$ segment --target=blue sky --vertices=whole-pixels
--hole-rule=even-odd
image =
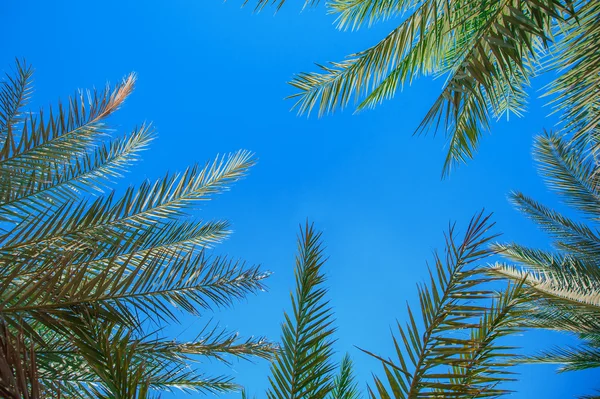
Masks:
[[[191,337],[212,316],[223,326],[246,335],[265,335],[277,341],[283,309],[287,308],[292,285],[297,226],[308,218],[324,231],[331,301],[337,316],[339,356],[348,350],[354,358],[361,388],[381,369],[355,346],[384,354],[391,353],[390,326],[405,317],[405,301],[416,303],[416,283],[424,280],[432,249],[443,247],[443,232],[452,220],[464,227],[471,216],[482,208],[491,211],[504,240],[546,247],[548,239],[511,207],[506,198],[510,190],[520,190],[562,210],[538,177],[531,156],[532,138],[544,128],[551,128],[556,120],[546,117],[550,110],[533,95],[526,118],[499,121],[485,139],[475,160],[455,171],[447,180],[440,180],[445,145],[443,137],[412,137],[414,130],[440,90],[443,80],[421,79],[376,110],[353,115],[351,109],[321,119],[301,117],[290,111],[293,102],[283,99],[294,91],[286,82],[297,72],[313,70],[314,62],[334,61],[376,42],[394,25],[390,23],[352,33],[337,31],[323,6],[300,13],[301,3],[292,0],[275,17],[271,9],[257,15],[237,1],[190,0],[150,1],[111,0],[94,2],[58,1],[3,2],[1,69],[9,71],[15,57],[23,57],[36,68],[34,105],[48,105],[80,88],[103,87],[106,81],[116,82],[132,70],[138,74],[137,89],[112,121],[122,134],[145,121],[152,121],[160,136],[122,183],[131,184],[185,168],[189,164],[242,148],[255,152],[259,161],[247,178],[197,212],[203,218],[230,219],[235,233],[217,248],[216,252],[259,263],[274,273],[268,282],[269,292],[249,298],[234,308],[198,319],[186,318],[171,330],[182,337]],[[589,391],[599,374],[592,372],[556,375],[552,366],[524,366],[515,398],[562,398]],[[261,397],[267,384],[268,364],[235,363],[232,372],[251,394]],[[563,341],[563,337],[547,333],[527,333],[514,341],[529,348],[539,348]],[[222,369],[211,362],[204,366],[209,374]]]

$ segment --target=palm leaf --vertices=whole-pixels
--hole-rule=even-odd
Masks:
[[[266,394],[269,399],[281,399],[304,398],[325,399],[335,387],[332,382],[334,366],[331,361],[333,340],[332,335],[335,330],[332,326],[333,318],[325,296],[327,291],[322,285],[326,281],[321,269],[324,263],[321,242],[321,234],[316,232],[308,222],[301,232],[298,241],[298,252],[295,271],[296,287],[294,294],[291,294],[292,306],[292,314],[284,313],[285,321],[282,326],[282,345],[271,367],[270,386]]]
[[[497,294],[485,286],[490,280],[481,270],[469,266],[494,253],[485,246],[494,237],[487,234],[491,226],[488,215],[478,214],[470,223],[461,242],[457,241],[455,230],[452,225],[446,238],[446,255],[445,260],[435,254],[435,268],[430,271],[430,284],[419,286],[420,311],[422,320],[418,320],[410,306],[408,310],[409,319],[405,327],[398,323],[398,333],[392,335],[397,358],[387,358],[365,351],[380,361],[384,371],[384,377],[374,376],[374,387],[369,387],[369,396],[373,398],[421,398],[430,397],[463,398],[497,396],[508,392],[497,385],[508,380],[505,368],[509,366],[513,348],[501,347],[496,340],[515,332],[518,328],[519,304],[523,301],[520,283]]]

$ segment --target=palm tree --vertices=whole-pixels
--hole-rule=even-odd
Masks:
[[[111,139],[106,121],[132,92],[136,76],[130,75],[113,88],[77,94],[56,108],[37,112],[24,112],[32,90],[32,67],[17,60],[15,74],[7,76],[0,89],[0,300],[0,394],[10,398],[33,398],[60,395],[64,397],[143,398],[150,391],[177,389],[211,392],[235,389],[237,385],[227,376],[207,376],[191,364],[205,356],[226,362],[230,356],[241,358],[270,357],[275,348],[263,338],[240,339],[210,323],[192,342],[180,342],[160,335],[161,326],[177,321],[184,311],[197,316],[263,289],[263,282],[268,273],[240,261],[211,255],[207,250],[229,234],[227,221],[202,221],[186,216],[186,210],[218,193],[245,175],[253,160],[250,153],[241,151],[221,157],[203,166],[196,165],[179,174],[168,174],[159,180],[128,188],[121,197],[109,188],[111,179],[118,178],[150,143],[154,131],[144,124],[123,137]]]
[[[357,111],[373,107],[390,98],[406,84],[421,76],[446,76],[446,81],[442,91],[416,130],[419,135],[431,129],[444,131],[448,140],[448,151],[443,172],[447,174],[454,163],[466,161],[474,156],[483,132],[489,129],[491,121],[507,114],[521,115],[526,104],[527,88],[533,76],[546,72],[556,73],[552,83],[546,87],[546,94],[554,97],[551,103],[562,116],[565,130],[587,139],[595,132],[600,121],[600,106],[598,92],[600,84],[600,5],[597,1],[575,0],[329,0],[328,7],[330,12],[338,15],[337,24],[339,29],[354,29],[395,18],[401,18],[398,26],[374,46],[352,54],[343,61],[320,66],[321,72],[300,73],[290,82],[298,91],[290,97],[297,99],[296,106],[300,114],[307,113],[317,106],[319,115],[326,114],[355,102]],[[281,6],[285,0],[257,0],[259,9],[272,2]],[[314,4],[315,0],[307,0],[305,4]]]
[[[487,245],[495,236],[488,233],[493,224],[481,212],[472,219],[460,241],[453,224],[446,236],[445,258],[435,254],[433,270],[429,269],[430,285],[419,285],[420,318],[408,305],[408,320],[403,327],[399,322],[393,340],[396,351],[393,357],[385,357],[365,351],[379,360],[384,370],[384,377],[374,377],[374,387],[369,387],[369,397],[374,398],[469,398],[498,397],[510,391],[500,385],[513,379],[509,369],[513,362],[515,348],[505,346],[498,340],[519,331],[522,317],[521,304],[525,301],[522,280],[510,285],[503,291],[496,291],[491,277],[477,263],[495,253]]]
[[[527,316],[526,325],[574,334],[580,338],[581,344],[575,347],[555,347],[534,356],[524,358],[523,362],[560,363],[559,371],[566,371],[600,367],[600,235],[596,226],[600,216],[600,166],[591,149],[575,141],[566,139],[555,133],[549,133],[536,138],[535,156],[539,164],[540,171],[550,188],[559,193],[567,204],[580,214],[568,217],[519,192],[510,195],[518,209],[552,237],[554,251],[530,248],[517,243],[497,244],[496,248],[512,263],[498,263],[491,269],[495,274],[515,280],[524,279],[529,288],[531,301],[524,304]]]

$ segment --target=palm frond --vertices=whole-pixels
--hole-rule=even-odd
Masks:
[[[146,182],[136,189],[131,187],[120,199],[115,199],[115,192],[100,198],[89,204],[86,200],[66,203],[53,212],[47,212],[17,225],[2,244],[5,251],[20,253],[24,250],[31,250],[49,256],[56,256],[58,251],[76,246],[80,248],[95,247],[99,241],[110,243],[143,229],[183,215],[184,209],[226,189],[228,185],[243,177],[253,164],[252,155],[245,150],[219,158],[202,168],[198,166],[188,168],[182,175],[169,175],[152,183]]]
[[[121,177],[138,157],[140,152],[145,149],[153,138],[153,133],[147,126],[143,126],[126,137],[107,144],[103,143],[93,151],[73,160],[67,167],[62,166],[45,170],[40,168],[29,175],[29,181],[13,183],[9,176],[0,186],[0,211],[3,215],[9,215],[9,221],[21,221],[29,215],[44,212],[49,206],[57,208],[69,201],[76,200],[83,192],[94,192],[101,194],[107,183],[112,179]]]
[[[597,142],[597,134],[595,130],[600,123],[600,101],[598,96],[600,84],[600,26],[598,22],[600,17],[600,5],[593,1],[583,1],[578,3],[575,15],[560,24],[562,38],[557,45],[557,49],[553,52],[554,56],[550,63],[549,69],[559,70],[559,75],[548,87],[548,95],[553,96],[552,104],[559,111],[566,130],[574,134],[576,139],[591,142]]]
[[[130,75],[114,88],[78,94],[49,112],[26,113],[23,109],[31,91],[31,67],[17,62],[17,77],[8,77],[0,89],[0,127],[4,145],[0,149],[0,320],[4,332],[0,370],[0,396],[35,398],[42,396],[85,398],[144,398],[152,391],[182,389],[187,391],[220,392],[238,387],[229,376],[209,377],[189,366],[202,357],[228,363],[232,357],[241,359],[270,358],[276,347],[262,338],[239,339],[237,334],[208,327],[192,342],[171,341],[157,334],[153,338],[143,334],[147,327],[162,327],[163,321],[176,322],[181,311],[196,314],[228,305],[264,288],[263,281],[269,274],[238,260],[210,255],[206,250],[229,235],[228,222],[190,219],[186,210],[220,192],[243,176],[254,161],[246,150],[220,157],[204,166],[196,165],[179,174],[167,174],[164,178],[127,189],[121,197],[116,189],[104,194],[114,179],[121,177],[153,138],[153,132],[146,124],[123,136],[112,140],[107,122],[133,89],[135,75]]]
[[[412,14],[385,38],[371,48],[352,55],[346,61],[333,63],[329,66],[320,66],[322,73],[300,73],[290,83],[299,92],[289,97],[298,99],[295,106],[300,114],[308,114],[315,106],[319,105],[319,116],[333,111],[337,108],[343,108],[349,104],[353,97],[365,95],[378,87],[391,72],[396,78],[393,83],[385,82],[386,87],[397,87],[399,81],[404,81],[422,73],[427,74],[433,72],[440,62],[446,43],[442,34],[450,21],[443,15],[439,15],[438,0],[431,0],[425,2]],[[378,99],[389,96],[392,92],[388,90],[378,95]]]
[[[0,305],[0,315],[12,321],[28,324],[27,320],[20,320],[25,315],[52,328],[57,322],[53,317],[68,318],[82,306],[95,306],[104,313],[113,315],[119,320],[135,324],[141,314],[163,319],[178,320],[172,308],[178,308],[182,311],[199,314],[200,309],[209,309],[213,306],[226,306],[231,304],[234,300],[264,289],[262,281],[269,275],[256,267],[245,268],[243,263],[217,257],[213,259],[204,253],[194,254],[181,253],[173,255],[150,252],[134,271],[127,273],[128,265],[124,264],[114,268],[110,266],[103,271],[90,276],[86,271],[85,265],[72,265],[67,261],[58,269],[46,269],[27,278],[17,284],[7,284]]]
[[[586,256],[598,258],[600,254],[600,237],[595,230],[583,223],[570,219],[543,205],[531,198],[521,193],[517,192],[511,194],[510,198],[517,208],[535,222],[540,228],[548,233],[556,240],[555,245],[560,248]]]
[[[496,293],[483,285],[491,279],[480,270],[469,266],[494,253],[485,246],[494,237],[487,234],[491,224],[487,215],[479,214],[472,219],[461,242],[458,242],[453,225],[447,235],[445,262],[436,254],[434,270],[430,270],[430,286],[419,285],[421,321],[408,305],[409,320],[404,328],[398,322],[398,334],[392,334],[397,358],[387,358],[365,351],[381,361],[385,377],[374,377],[375,388],[369,388],[370,398],[405,398],[428,397],[463,398],[497,396],[508,392],[497,385],[510,379],[505,369],[510,365],[509,359],[515,356],[508,352],[515,349],[498,345],[497,340],[514,332],[518,329],[519,304],[523,301],[520,284],[510,287],[504,292]]]
[[[354,379],[353,363],[349,355],[347,353],[341,362],[339,374],[335,378],[334,383],[334,387],[330,395],[330,399],[359,399],[360,395],[358,389],[357,384]]]
[[[291,294],[292,306],[292,314],[284,313],[285,321],[282,326],[282,340],[281,347],[271,367],[270,386],[267,392],[268,399],[295,399],[306,398],[323,399],[327,397],[334,387],[332,375],[334,368],[331,358],[333,351],[333,317],[325,297],[327,292],[323,285],[325,278],[321,270],[324,263],[321,241],[321,234],[316,232],[313,226],[308,224],[301,231],[298,241],[298,252],[295,271],[296,287],[295,292]]]
[[[598,47],[597,20],[600,8],[582,1],[560,0],[451,0],[333,0],[329,6],[331,12],[338,14],[338,26],[342,29],[353,28],[409,13],[387,37],[374,46],[351,55],[347,60],[319,66],[321,72],[297,74],[290,83],[298,91],[291,95],[300,114],[308,114],[317,106],[319,116],[345,107],[353,100],[358,103],[357,110],[374,107],[386,99],[392,98],[405,84],[422,75],[445,75],[447,79],[442,91],[417,129],[415,133],[443,130],[448,138],[448,150],[443,172],[447,174],[455,164],[465,162],[474,156],[483,133],[488,130],[491,120],[506,114],[522,115],[525,109],[530,78],[545,69],[543,62],[549,52],[557,59],[554,68],[564,68],[551,90],[564,113],[566,121],[580,121],[587,118],[582,131],[584,135],[596,128],[598,116],[596,99],[597,77],[594,49]],[[563,98],[567,92],[582,99],[581,103]],[[576,90],[572,90],[579,80],[584,81]],[[582,26],[577,24],[582,17]]]
[[[505,392],[496,385],[506,380],[503,368],[508,366],[507,358],[512,355],[499,352],[495,340],[514,332],[515,328],[514,318],[520,299],[520,285],[498,295],[481,285],[490,280],[477,269],[468,267],[493,253],[484,246],[494,237],[487,235],[490,228],[489,218],[480,214],[473,218],[466,231],[463,239],[459,244],[453,225],[449,231],[446,241],[446,261],[435,255],[435,269],[430,272],[430,287],[423,285],[419,286],[422,323],[421,328],[409,305],[408,309],[409,319],[405,328],[398,324],[398,335],[393,335],[397,359],[389,359],[367,352],[381,361],[385,374],[385,378],[375,377],[375,388],[369,388],[369,394],[371,398],[451,397],[496,396]],[[492,306],[485,305],[492,298]]]
[[[33,68],[24,62],[16,59],[16,76],[14,77],[10,74],[6,74],[0,88],[0,142],[4,143],[9,134],[12,134],[13,130],[17,129],[18,125],[23,122],[23,109],[28,102],[32,92],[32,84]]]
[[[338,28],[343,29],[349,28],[356,29],[360,26],[366,23],[370,26],[377,22],[384,21],[398,15],[402,15],[406,11],[418,5],[421,1],[411,0],[332,0],[328,5],[331,14],[339,14],[337,20]]]
[[[581,345],[578,347],[557,347],[553,349],[544,351],[537,355],[529,356],[522,360],[528,363],[560,364],[558,372],[574,371],[600,367],[600,348],[587,345]]]
[[[101,92],[94,91],[86,93],[82,92],[70,99],[66,108],[60,103],[57,111],[50,110],[47,120],[43,110],[39,111],[38,116],[30,113],[23,123],[23,128],[20,133],[10,132],[0,153],[0,173],[17,181],[28,178],[27,174],[39,169],[69,163],[73,158],[84,154],[92,143],[104,135],[103,126],[103,120],[116,111],[133,90],[135,79],[135,75],[130,75],[113,89],[107,86],[105,90]]]
[[[0,394],[3,398],[10,399],[40,399],[46,393],[39,380],[39,374],[36,356],[35,352],[32,347],[28,345],[22,330],[14,334],[8,329],[4,322],[0,322]]]
[[[572,141],[568,141],[555,133],[547,133],[535,139],[534,156],[537,161],[539,170],[549,187],[559,193],[568,205],[584,212],[593,218],[597,218],[600,205],[600,196],[599,177],[596,171],[597,165],[590,155],[585,153],[585,148]]]

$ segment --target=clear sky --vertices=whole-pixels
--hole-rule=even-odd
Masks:
[[[160,136],[122,183],[131,184],[213,158],[217,154],[244,148],[255,152],[259,161],[248,177],[197,213],[204,218],[230,219],[235,233],[214,251],[263,265],[274,273],[268,281],[269,291],[249,298],[232,309],[199,319],[188,318],[170,330],[184,338],[193,336],[210,317],[242,335],[265,335],[277,341],[283,309],[289,307],[298,225],[308,218],[324,233],[329,259],[327,266],[331,301],[337,315],[339,357],[348,350],[354,358],[361,388],[371,381],[371,372],[381,372],[377,364],[353,346],[391,355],[390,326],[406,317],[405,302],[417,303],[415,284],[426,278],[426,263],[435,247],[442,249],[444,230],[452,220],[464,227],[472,215],[484,207],[493,213],[501,239],[546,247],[548,239],[511,207],[506,197],[515,188],[562,210],[538,177],[531,157],[532,137],[554,124],[542,102],[533,96],[526,118],[495,123],[492,134],[485,137],[476,159],[455,171],[446,181],[439,178],[445,153],[443,136],[414,138],[412,133],[440,90],[443,80],[421,79],[378,109],[354,115],[350,109],[321,119],[301,117],[290,111],[293,102],[283,99],[294,91],[286,82],[297,72],[314,70],[313,63],[340,60],[346,55],[375,43],[393,26],[393,22],[357,32],[338,32],[324,6],[300,12],[301,2],[292,0],[275,17],[271,8],[258,15],[240,5],[243,0],[174,0],[34,1],[2,1],[0,69],[10,70],[15,57],[24,57],[36,68],[34,105],[48,105],[80,88],[102,87],[107,81],[115,82],[133,70],[139,78],[135,92],[112,120],[122,134],[145,121],[152,121]],[[514,384],[515,398],[562,398],[590,392],[599,375],[591,372],[556,375],[553,366],[531,366],[522,368],[521,382]],[[235,363],[231,372],[258,398],[264,397],[268,370],[267,362]],[[513,342],[537,349],[564,340],[558,335],[546,333],[527,333]],[[222,368],[210,362],[203,366],[209,374]],[[164,398],[184,396],[164,394]]]

